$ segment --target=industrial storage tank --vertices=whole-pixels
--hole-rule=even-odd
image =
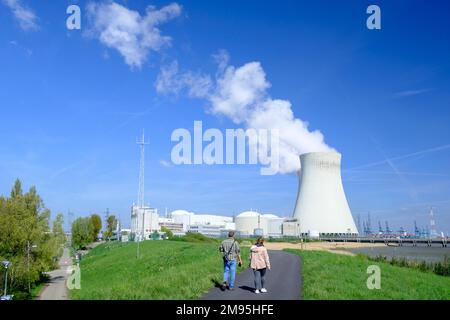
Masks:
[[[241,213],[235,217],[236,230],[243,236],[250,236],[254,235],[254,233],[255,229],[259,229],[261,224],[261,216],[258,212],[254,211],[246,211]]]
[[[299,177],[299,189],[293,217],[297,219],[301,233],[314,234],[318,233],[323,234],[357,234],[358,232],[349,208],[342,184],[341,173],[341,154],[336,152],[314,152],[300,155],[301,169]]]

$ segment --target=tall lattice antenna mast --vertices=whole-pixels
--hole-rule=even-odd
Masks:
[[[136,142],[140,147],[140,163],[139,180],[138,201],[138,207],[142,209],[145,205],[144,200],[144,188],[145,182],[144,182],[145,160],[145,145],[148,145],[149,143],[145,141],[145,135],[144,130],[143,128],[142,136],[142,140],[137,140],[137,142]]]

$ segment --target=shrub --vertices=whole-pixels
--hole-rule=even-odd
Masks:
[[[199,243],[218,243],[220,239],[211,238],[199,233],[188,232],[185,236],[171,238],[173,239],[171,240]]]
[[[389,260],[386,256],[378,255],[375,257],[370,257],[366,255],[361,254],[372,261],[381,262],[386,262],[392,265],[396,266],[416,269],[423,272],[431,272],[443,276],[450,276],[450,260],[446,255],[443,261],[427,263],[425,260],[419,261],[410,261],[405,257],[397,258],[394,256]]]
[[[164,227],[161,227],[161,231],[165,233],[168,239],[171,240],[174,236],[172,231],[166,227],[162,226]]]

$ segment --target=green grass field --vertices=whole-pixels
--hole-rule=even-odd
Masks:
[[[369,261],[366,257],[360,256],[355,257],[318,251],[309,251],[287,250],[292,253],[298,254],[302,259],[303,299],[320,299],[329,300],[346,299],[350,300],[385,299],[392,299],[396,300],[405,299],[450,299],[450,278],[408,268],[393,266],[386,263]],[[368,265],[379,265],[381,272],[381,289],[368,290],[366,282],[370,274],[366,274]]]
[[[71,290],[71,299],[195,299],[200,297],[222,279],[222,264],[221,255],[218,251],[218,242],[146,241],[140,244],[141,258],[136,258],[137,243],[109,243],[98,246],[88,253],[81,261],[81,290]],[[354,257],[317,251],[286,250],[302,257],[303,299],[438,299],[450,299],[450,278],[409,268],[394,266],[384,262],[373,262],[361,256]],[[381,269],[381,290],[369,290],[365,284],[369,276],[366,272],[368,265],[378,264]],[[242,247],[244,267],[248,258],[248,248]],[[237,271],[244,271],[243,266]]]
[[[41,282],[39,283],[31,289],[30,299],[37,299],[44,288],[46,284],[46,282]]]
[[[72,299],[195,299],[214,286],[214,281],[222,282],[222,257],[218,250],[219,243],[194,243],[178,241],[145,241],[140,244],[140,259],[136,258],[137,243],[111,243],[100,245],[88,253],[81,261],[81,289],[69,292]],[[243,260],[248,258],[248,248],[242,248]],[[237,271],[243,271],[243,267]]]

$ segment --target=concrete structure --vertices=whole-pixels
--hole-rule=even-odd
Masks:
[[[282,237],[283,230],[282,226],[285,219],[272,214],[267,214],[262,216],[267,220],[267,233],[266,233],[268,237]]]
[[[339,235],[357,234],[358,232],[349,208],[343,188],[340,169],[341,165],[341,154],[334,152],[315,152],[300,155],[301,169],[299,176],[299,189],[294,214],[299,224],[300,233],[304,234]]]
[[[233,222],[233,218],[228,216],[213,215],[207,214],[197,214],[184,210],[174,210],[170,215],[170,219],[176,224],[183,227],[181,229],[183,233],[190,232],[196,232],[201,233],[205,235],[213,237],[217,237],[221,236],[222,232],[231,230],[235,230],[235,225]]]
[[[233,221],[233,217],[215,215],[203,214],[195,214],[191,216],[191,225],[224,225],[228,223],[232,223]]]
[[[173,221],[177,223],[181,223],[183,226],[183,232],[185,232],[189,231],[189,227],[191,224],[191,218],[194,214],[193,212],[189,212],[185,210],[174,210],[170,215],[171,219],[173,219]]]
[[[225,231],[235,231],[236,229],[236,224],[233,222],[227,222],[225,225]]]
[[[119,240],[122,242],[128,242],[130,239],[131,229],[123,228],[122,228],[119,233]]]
[[[135,241],[140,241],[150,239],[150,235],[155,231],[160,231],[159,222],[159,217],[156,209],[145,206],[143,207],[132,205],[131,224],[131,232],[134,236]]]
[[[242,236],[252,236],[275,237],[282,237],[282,224],[285,219],[277,216],[273,214],[261,214],[256,211],[245,211],[240,214],[235,218],[236,230]]]
[[[240,233],[241,236],[250,236],[254,235],[255,229],[259,229],[261,226],[261,216],[258,212],[254,211],[246,211],[241,213],[235,217],[236,230]]]
[[[217,225],[191,225],[189,231],[189,232],[196,233],[200,233],[206,236],[211,237],[219,237],[223,234],[222,233],[224,230],[223,226]]]
[[[298,237],[300,234],[300,225],[296,219],[290,219],[292,220],[287,220],[283,222],[282,227],[282,235],[285,237]]]
[[[185,232],[183,228],[183,223],[175,222],[174,219],[170,218],[161,218],[160,216],[159,220],[159,224],[160,228],[164,227],[170,230],[173,234],[177,236],[181,236],[185,234]]]

